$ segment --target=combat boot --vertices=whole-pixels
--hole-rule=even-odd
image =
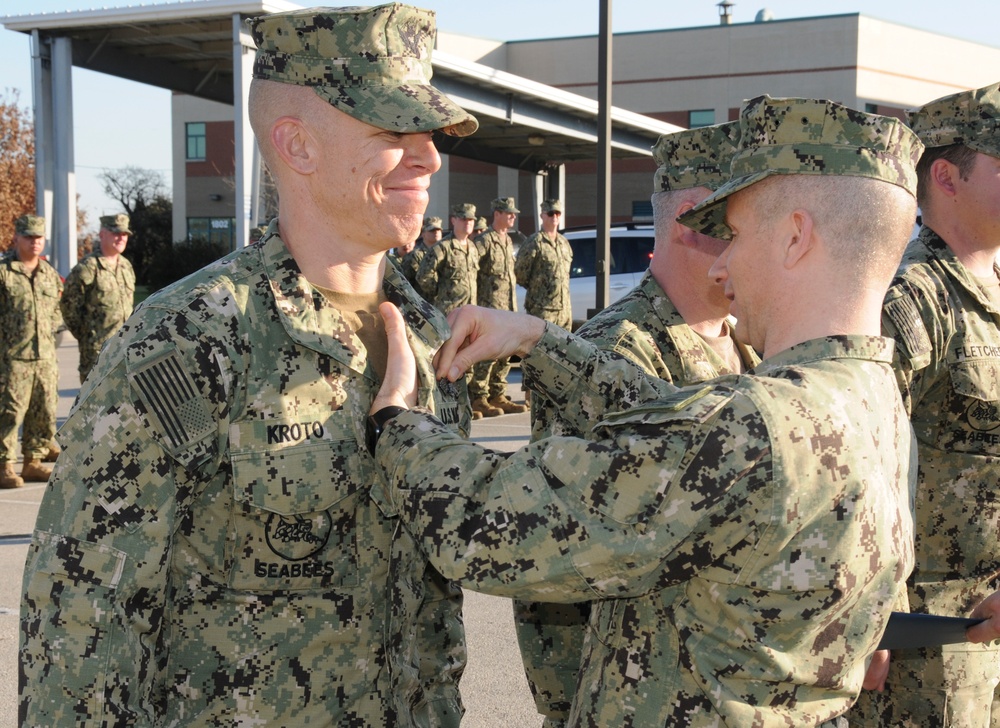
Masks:
[[[0,489],[10,489],[19,488],[24,485],[24,480],[15,473],[13,464],[10,462],[5,462],[0,473]]]
[[[472,400],[472,410],[479,413],[484,417],[494,417],[502,415],[504,411],[499,408],[493,406],[483,397]]]
[[[51,463],[55,463],[61,452],[61,449],[54,439],[50,443],[49,449],[42,462]]]
[[[42,463],[42,461],[35,459],[25,460],[22,468],[21,477],[24,481],[33,482],[47,482],[52,473],[52,469]]]
[[[488,404],[499,409],[504,413],[522,413],[528,411],[528,406],[516,403],[511,400],[505,395],[500,395],[489,400]]]

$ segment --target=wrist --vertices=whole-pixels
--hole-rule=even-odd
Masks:
[[[369,415],[366,425],[366,446],[370,454],[374,456],[377,444],[381,435],[389,421],[401,413],[407,411],[407,407],[390,404],[385,406],[380,406],[376,409],[377,403],[377,399],[372,408],[373,412]]]

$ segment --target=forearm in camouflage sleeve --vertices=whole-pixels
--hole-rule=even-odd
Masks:
[[[585,433],[590,431],[606,412],[619,411],[672,394],[677,388],[657,377],[648,375],[632,362],[599,349],[595,345],[552,325],[547,325],[543,336],[528,355],[521,360],[525,384],[532,390],[547,398],[558,411],[560,418],[571,431]]]
[[[392,419],[379,442],[377,454],[403,522],[439,572],[469,588],[491,594],[543,601],[571,601],[642,594],[667,579],[687,578],[699,563],[716,558],[746,533],[740,518],[714,519],[714,508],[753,517],[747,499],[761,483],[756,461],[767,449],[744,452],[733,445],[752,420],[756,427],[755,412],[727,413],[718,427],[714,423],[733,395],[708,389],[701,391],[682,390],[675,402],[662,402],[637,410],[609,425],[621,433],[596,443],[572,438],[550,438],[505,456],[462,441],[433,418],[419,412],[405,412]],[[711,479],[704,476],[705,467],[715,468]]]
[[[85,295],[85,284],[81,277],[81,267],[77,266],[70,273],[64,285],[63,295],[60,300],[60,309],[66,326],[78,341],[82,336],[82,317]]]

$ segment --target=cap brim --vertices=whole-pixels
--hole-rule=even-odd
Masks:
[[[332,86],[313,86],[315,92],[334,107],[353,117],[378,128],[404,133],[426,132],[439,130],[452,136],[465,137],[478,130],[478,121],[434,87],[428,84],[410,84],[398,86],[367,85],[356,87]]]
[[[969,140],[965,142],[965,145],[976,151],[993,157],[1000,158],[1000,136],[989,137]]]
[[[702,234],[722,240],[731,240],[732,232],[725,221],[726,202],[731,195],[777,173],[773,170],[766,170],[730,180],[720,187],[700,203],[677,218],[678,222]]]

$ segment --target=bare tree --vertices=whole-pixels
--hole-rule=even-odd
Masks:
[[[131,216],[136,215],[138,211],[147,206],[160,197],[165,197],[165,184],[162,174],[156,171],[133,166],[128,166],[115,170],[105,169],[98,176],[103,183],[105,194],[121,203],[125,212]]]
[[[7,89],[0,97],[0,250],[8,249],[13,239],[13,223],[20,215],[35,212],[35,143],[33,122],[29,111],[19,106],[19,92],[15,89]]]

